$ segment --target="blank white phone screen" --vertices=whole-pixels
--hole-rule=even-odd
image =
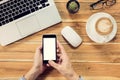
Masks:
[[[55,38],[44,38],[44,49],[43,47],[44,55],[44,60],[56,60],[56,43],[54,42],[56,42]]]

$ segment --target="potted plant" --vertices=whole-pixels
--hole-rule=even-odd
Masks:
[[[71,13],[75,13],[79,11],[80,5],[78,1],[76,0],[70,0],[69,2],[68,0],[67,6],[66,6],[68,11]]]

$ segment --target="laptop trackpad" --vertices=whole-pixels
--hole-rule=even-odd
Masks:
[[[39,25],[37,22],[36,18],[33,14],[33,16],[29,16],[29,17],[21,20],[16,23],[19,30],[22,36],[25,36],[33,33],[37,31],[38,31]]]

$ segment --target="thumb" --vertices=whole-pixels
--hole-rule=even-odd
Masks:
[[[47,62],[53,67],[53,68],[58,69],[58,66],[60,66],[53,61],[51,60]]]

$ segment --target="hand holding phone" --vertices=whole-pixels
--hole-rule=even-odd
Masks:
[[[50,35],[43,35],[43,63],[48,63],[49,60],[52,60],[56,62],[57,57],[56,53],[57,55],[57,42],[56,35],[52,35],[54,34]]]

